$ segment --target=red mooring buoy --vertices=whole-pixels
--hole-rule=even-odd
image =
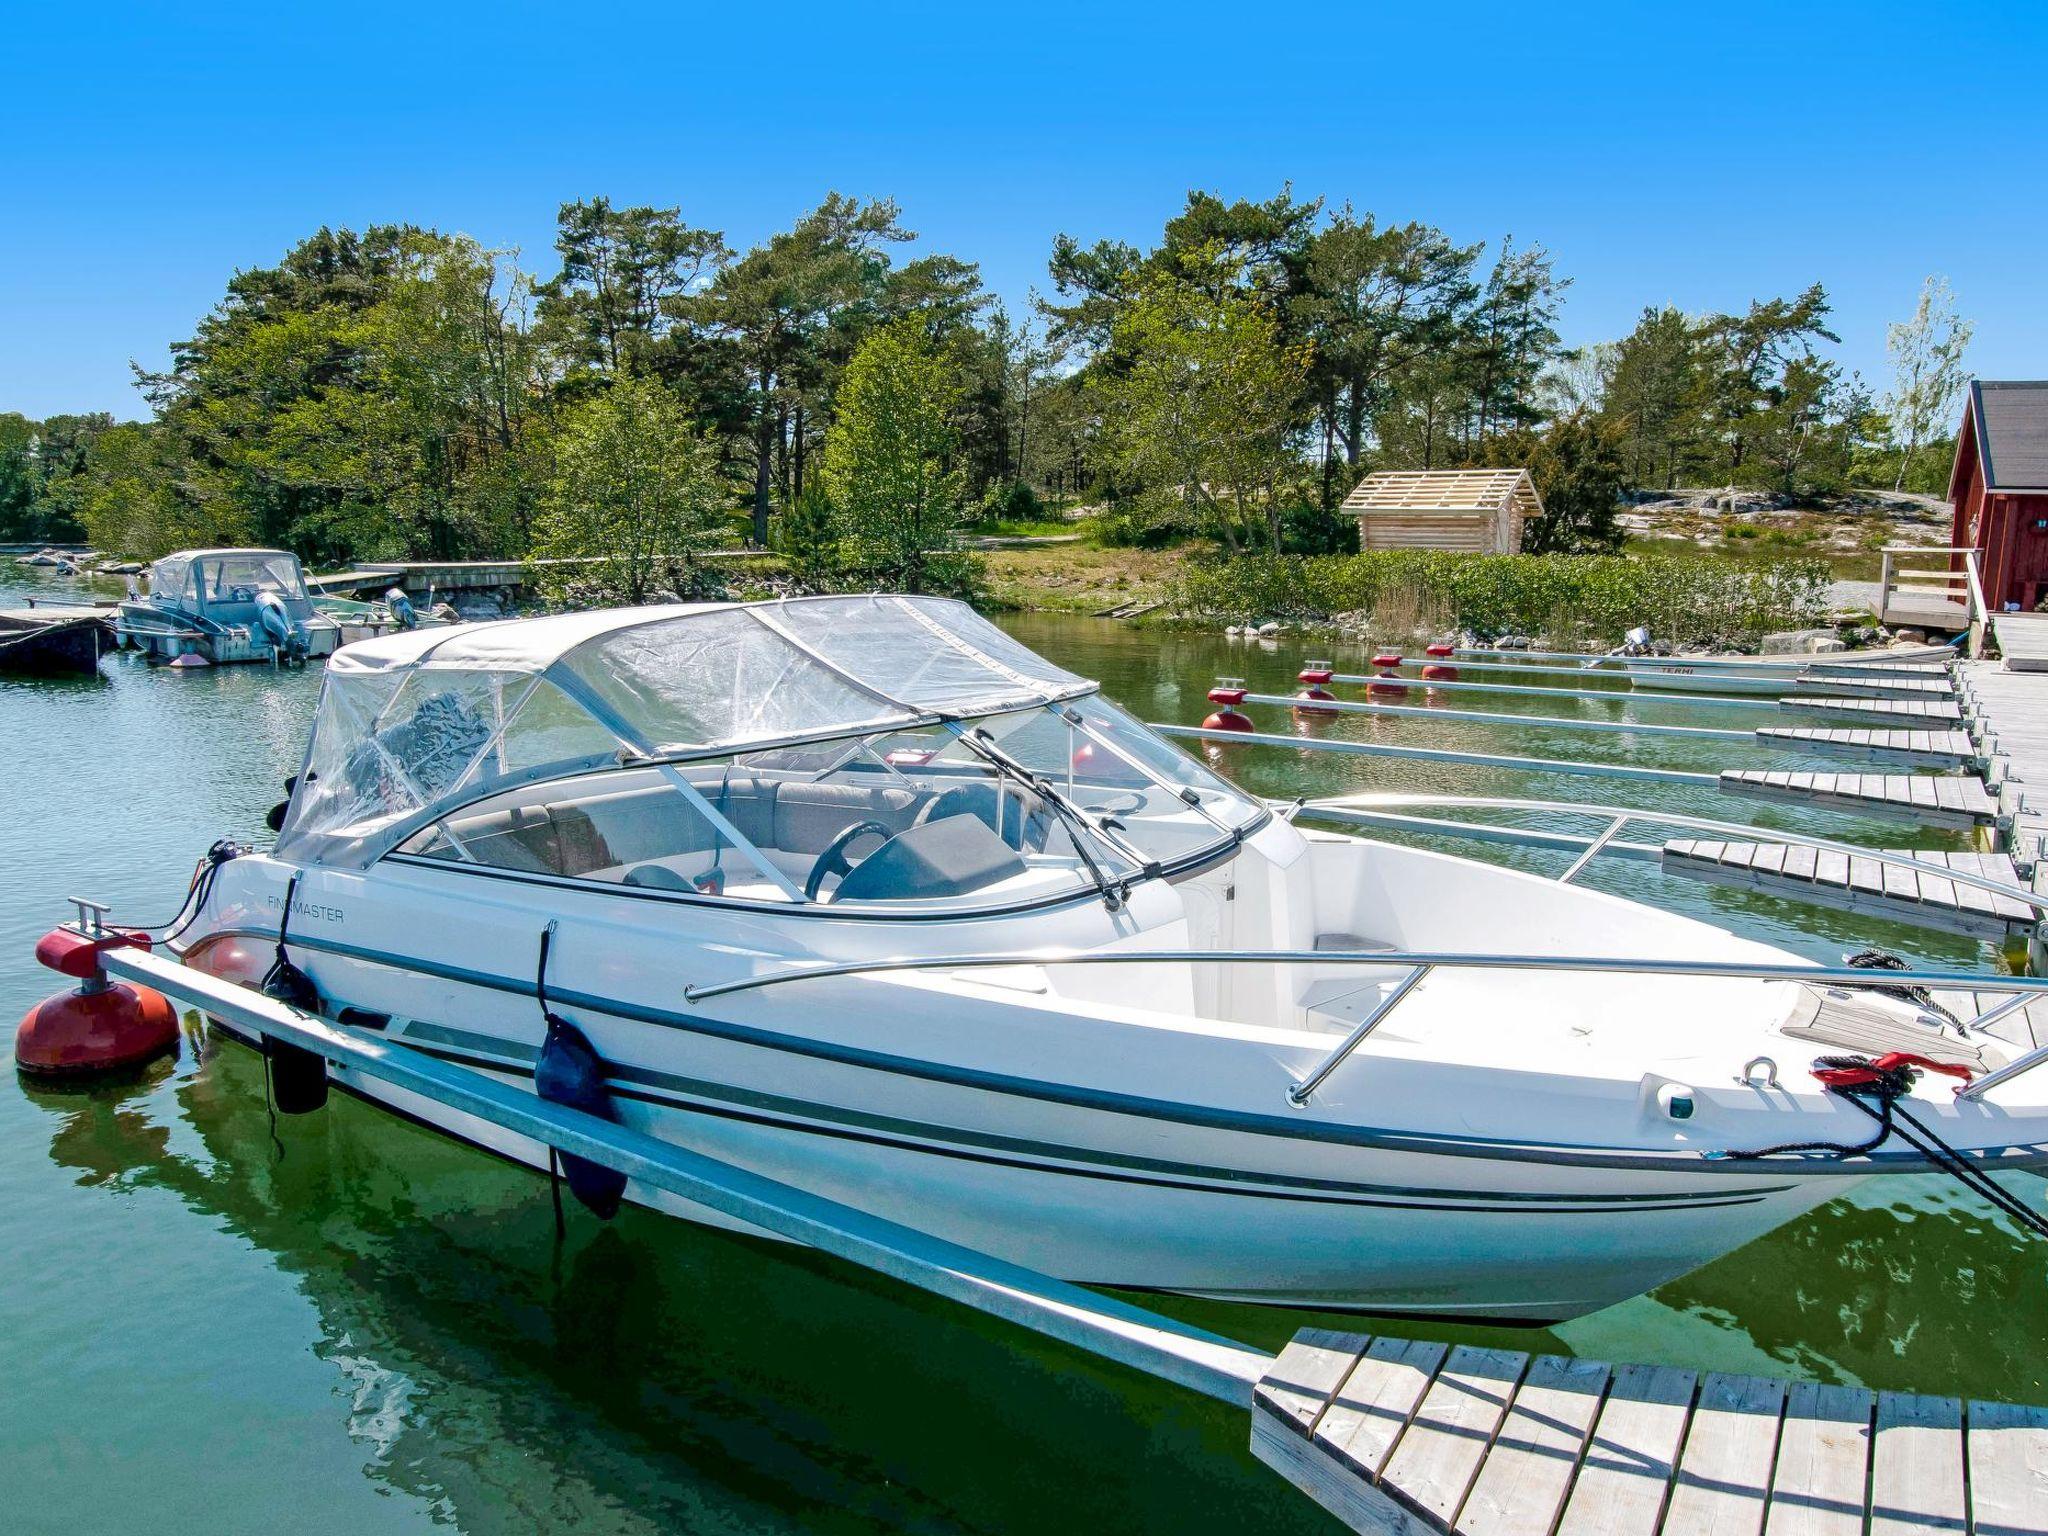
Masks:
[[[1402,663],[1403,658],[1397,653],[1388,652],[1375,655],[1371,660],[1377,674],[1367,684],[1368,695],[1381,697],[1404,696],[1408,691],[1408,683],[1398,676],[1395,671]]]
[[[1328,715],[1340,712],[1320,705],[1335,702],[1335,697],[1326,686],[1333,677],[1333,667],[1327,662],[1315,661],[1307,664],[1298,674],[1298,680],[1303,686],[1295,696],[1294,712],[1298,715]]]
[[[1246,697],[1248,689],[1242,686],[1220,686],[1209,690],[1207,697],[1209,701],[1221,707],[1203,720],[1203,729],[1215,731],[1252,732],[1255,728],[1253,722],[1236,708]]]
[[[1458,669],[1446,660],[1455,654],[1455,648],[1449,644],[1438,642],[1425,647],[1426,655],[1432,659],[1421,668],[1421,676],[1427,680],[1456,681],[1459,676]]]
[[[164,996],[152,989],[109,980],[100,962],[105,950],[116,947],[150,947],[147,935],[109,930],[88,932],[66,927],[48,932],[36,945],[35,958],[44,966],[80,981],[76,990],[54,994],[31,1008],[18,1027],[15,1040],[15,1063],[23,1074],[49,1079],[86,1077],[134,1068],[175,1048],[179,1038],[178,1013]]]

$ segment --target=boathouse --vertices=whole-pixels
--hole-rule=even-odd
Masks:
[[[1980,381],[1972,383],[1958,435],[1957,455],[1948,493],[1954,509],[1952,544],[1959,549],[1977,548],[1985,602],[1991,612],[2039,612],[2048,598],[2048,381]]]
[[[1526,468],[1468,470],[1382,471],[1368,475],[1344,501],[1344,511],[1357,517],[1361,550],[1413,548],[1483,553],[1514,553],[1520,549],[1524,523],[1542,513],[1542,501]]]

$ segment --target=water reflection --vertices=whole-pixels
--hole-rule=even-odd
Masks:
[[[569,1242],[557,1249],[544,1181],[340,1094],[317,1114],[280,1122],[283,1158],[270,1145],[259,1058],[223,1040],[171,1086],[177,1122],[197,1135],[183,1151],[148,1082],[78,1094],[28,1093],[51,1123],[49,1157],[90,1189],[165,1189],[292,1274],[320,1314],[319,1353],[342,1378],[338,1409],[364,1453],[364,1474],[470,1530],[1041,1529],[1049,1516],[1082,1529],[1324,1529],[1307,1505],[1275,1500],[1270,1475],[1248,1461],[1241,1413],[1109,1368],[802,1250],[713,1233],[630,1209],[610,1228],[575,1215]]]

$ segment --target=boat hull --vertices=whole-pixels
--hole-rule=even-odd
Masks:
[[[22,616],[0,615],[0,670],[52,674],[97,672],[98,659],[108,643],[105,622],[98,616],[59,615],[47,617],[37,613]]]
[[[1424,1314],[1535,1325],[1566,1320],[1644,1292],[1778,1226],[1858,1181],[1593,1167],[1568,1171],[1514,1157],[1439,1156],[1316,1143],[1270,1132],[1164,1124],[1143,1117],[1082,1110],[1049,1115],[1044,1105],[864,1073],[855,1078],[781,1055],[677,1044],[671,1071],[636,1063],[611,1081],[619,1121],[660,1139],[956,1242],[1078,1282],[1299,1308]],[[372,1078],[334,1067],[335,1081],[368,1101],[541,1172],[549,1165],[544,1145]],[[393,1038],[530,1090],[531,1070],[503,1040],[415,1021],[393,1020]],[[770,1235],[660,1190],[629,1183],[628,1200],[674,1217],[758,1236]],[[1028,1136],[996,1128],[1027,1120],[1040,1129]]]

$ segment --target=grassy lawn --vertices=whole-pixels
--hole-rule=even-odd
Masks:
[[[1085,543],[1043,547],[994,550],[983,554],[991,600],[1004,607],[1093,614],[1126,604],[1163,601],[1167,584],[1186,557],[1181,551],[1105,548]],[[1075,531],[1069,524],[1062,531]]]

